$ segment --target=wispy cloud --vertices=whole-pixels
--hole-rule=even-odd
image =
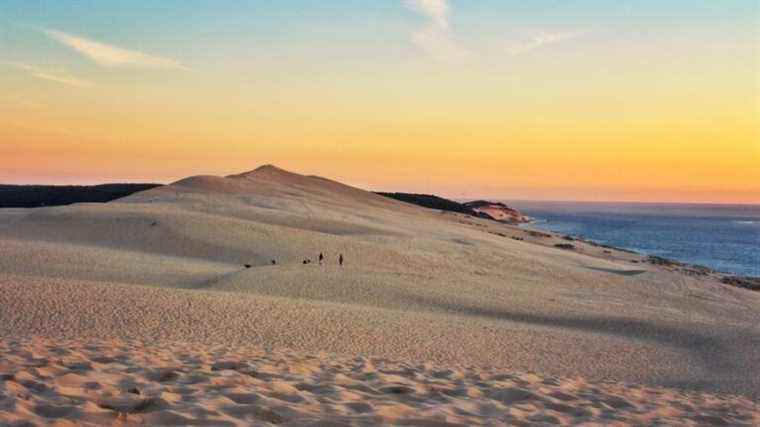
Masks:
[[[457,60],[466,56],[467,52],[452,39],[450,32],[450,23],[449,19],[450,9],[449,3],[445,0],[404,0],[407,7],[425,17],[428,21],[422,28],[414,32],[411,37],[412,43],[433,57],[439,60]]]
[[[509,54],[514,56],[524,54],[537,49],[550,45],[574,39],[588,33],[588,31],[576,31],[572,32],[556,32],[552,33],[546,32],[541,32],[523,41],[510,44],[506,49]]]
[[[50,69],[28,64],[16,62],[3,62],[5,64],[26,72],[31,76],[40,79],[51,81],[70,86],[77,87],[90,87],[94,84],[88,81],[71,75],[64,69],[60,68],[54,69]]]
[[[443,29],[447,29],[449,25],[449,6],[447,0],[407,0],[406,3],[408,7],[424,15],[430,19],[433,24]]]
[[[103,43],[82,37],[72,35],[58,30],[47,29],[43,32],[54,40],[66,46],[75,50],[103,67],[133,67],[188,70],[188,68],[184,66],[179,62],[173,59],[156,56]]]

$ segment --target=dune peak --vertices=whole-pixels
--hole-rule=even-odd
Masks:
[[[251,172],[271,171],[283,171],[285,170],[273,164],[265,164],[258,167]]]
[[[264,164],[250,171],[244,172],[237,174],[229,175],[228,178],[244,178],[249,177],[269,175],[276,174],[292,174],[292,173],[273,164]]]

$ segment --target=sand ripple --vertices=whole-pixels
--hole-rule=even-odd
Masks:
[[[376,425],[380,424],[442,426],[465,425],[599,424],[760,425],[760,410],[755,402],[743,397],[684,392],[675,390],[611,383],[589,383],[580,378],[543,377],[529,373],[514,373],[486,369],[402,363],[376,358],[346,358],[324,353],[314,354],[252,348],[199,347],[187,344],[153,346],[138,342],[116,341],[70,341],[38,338],[0,341],[0,425],[203,425],[226,426],[263,425],[311,425],[320,422],[332,425]]]

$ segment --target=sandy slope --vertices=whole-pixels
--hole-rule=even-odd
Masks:
[[[215,426],[282,425],[376,425],[380,424],[442,426],[490,425],[611,423],[701,425],[751,425],[760,423],[760,413],[753,402],[741,397],[679,392],[674,390],[609,383],[591,384],[580,378],[544,377],[527,373],[507,373],[491,369],[441,367],[432,364],[400,363],[380,358],[346,358],[324,353],[304,354],[291,351],[257,350],[239,346],[231,349],[219,346],[200,349],[192,345],[153,346],[142,343],[107,340],[85,342],[36,339],[0,343],[4,357],[0,364],[0,424],[30,422],[45,424],[56,418],[59,425],[211,425]]]
[[[636,255],[576,243],[577,251],[563,251],[552,246],[563,241],[490,221],[418,208],[320,178],[292,174],[271,166],[231,177],[194,177],[105,205],[86,204],[52,208],[0,211],[0,335],[7,337],[115,338],[162,342],[280,346],[307,352],[322,351],[455,365],[462,364],[535,371],[545,375],[582,376],[591,381],[613,380],[760,397],[760,293],[727,287],[709,278],[692,278],[639,263]],[[327,255],[328,266],[302,265],[303,258],[315,259],[320,250]],[[335,265],[338,252],[347,258],[343,269]]]

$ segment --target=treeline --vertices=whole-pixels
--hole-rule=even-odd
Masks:
[[[161,184],[107,184],[91,186],[63,186],[41,185],[0,185],[0,208],[30,208],[48,206],[55,206],[86,202],[93,203],[104,203],[130,195],[134,193],[157,187]]]
[[[432,209],[455,212],[480,217],[493,219],[486,214],[477,212],[465,204],[454,201],[433,195],[423,194],[403,193],[393,192],[395,193],[381,192],[377,192],[377,194],[407,203],[413,204]]]

